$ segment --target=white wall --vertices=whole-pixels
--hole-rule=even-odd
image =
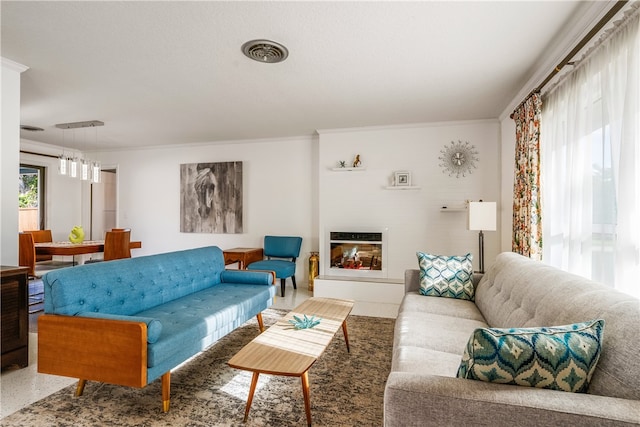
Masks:
[[[514,172],[515,164],[515,148],[516,142],[515,133],[516,129],[514,120],[506,116],[500,123],[501,127],[501,143],[500,148],[502,161],[501,164],[502,175],[501,184],[501,201],[502,205],[501,220],[501,232],[500,251],[512,251],[513,201]]]
[[[441,205],[462,205],[466,199],[497,201],[499,211],[502,207],[500,184],[500,123],[496,121],[473,121],[362,129],[321,131],[320,136],[207,144],[187,146],[91,153],[88,157],[101,161],[104,167],[117,167],[118,214],[117,226],[132,228],[132,239],[143,241],[143,247],[132,254],[137,256],[215,244],[223,249],[234,247],[261,247],[264,234],[299,235],[304,238],[296,275],[299,283],[306,283],[307,262],[310,251],[321,249],[327,225],[367,225],[389,227],[388,278],[402,278],[405,269],[417,267],[416,250],[442,254],[463,254],[471,251],[477,259],[478,232],[466,230],[466,213],[440,213]],[[244,234],[180,233],[180,163],[243,161],[244,181]],[[69,230],[76,224],[89,225],[89,184],[56,175],[56,159],[23,154],[21,161],[47,167],[48,190],[47,226],[52,229],[56,240],[66,240]],[[439,166],[440,150],[452,141],[467,141],[478,149],[478,169],[465,178],[448,177]],[[414,185],[422,186],[418,191],[390,191],[384,189],[395,170],[411,170]],[[501,238],[498,232],[485,232],[485,265],[489,265],[499,251]],[[359,153],[366,171],[352,173],[331,171],[338,160],[350,161]],[[60,148],[22,140],[23,149],[57,155]]]
[[[462,206],[466,200],[496,201],[500,212],[500,123],[494,120],[361,129],[330,131],[320,131],[319,150],[319,242],[322,249],[328,228],[335,226],[357,226],[388,227],[388,278],[403,278],[405,269],[417,267],[416,250],[439,254],[464,254],[471,251],[474,255],[474,266],[478,268],[478,233],[466,230],[466,212],[440,212],[442,205]],[[442,172],[438,158],[444,146],[458,140],[467,141],[478,150],[478,168],[466,177],[451,177]],[[412,185],[422,186],[420,190],[392,191],[383,188],[391,183],[393,171],[406,170],[412,172]],[[500,231],[485,233],[485,265],[489,266],[499,251]],[[336,172],[331,170],[339,160],[351,161],[356,154],[360,154],[362,165],[367,170],[360,172]]]
[[[306,283],[306,266],[311,246],[316,236],[316,229],[312,226],[314,214],[312,208],[314,180],[312,163],[313,139],[308,138],[204,144],[191,146],[91,153],[90,157],[101,160],[103,167],[115,166],[117,171],[118,211],[117,226],[132,228],[132,239],[142,241],[142,249],[133,251],[134,256],[212,245],[226,249],[234,247],[262,247],[263,235],[298,235],[304,238],[295,278],[301,283]],[[238,234],[180,233],[180,165],[191,163],[239,161],[243,161],[244,205],[244,233]]]
[[[0,92],[1,104],[1,126],[0,161],[1,165],[0,182],[2,206],[0,215],[1,229],[0,259],[2,265],[18,265],[18,187],[20,134],[20,74],[27,69],[24,65],[2,58],[1,75],[1,88]]]

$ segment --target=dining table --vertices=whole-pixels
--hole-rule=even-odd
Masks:
[[[73,243],[69,241],[48,242],[34,243],[36,255],[47,255],[70,256],[74,256],[74,263],[76,255],[82,255],[79,259],[77,264],[84,264],[84,258],[82,256],[94,253],[104,252],[104,240],[89,240],[78,243]],[[142,247],[141,241],[130,241],[130,249],[138,249]]]

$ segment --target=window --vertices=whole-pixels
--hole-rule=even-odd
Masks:
[[[44,211],[44,171],[44,167],[20,164],[20,167],[18,185],[19,183],[19,231],[30,230],[37,230],[45,228],[44,219],[45,218]]]
[[[640,38],[639,11],[587,58],[580,61],[572,72],[544,97],[541,126],[543,214],[543,261],[568,271],[600,282],[632,295],[640,297],[640,225],[640,98]]]

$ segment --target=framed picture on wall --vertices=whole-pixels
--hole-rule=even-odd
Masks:
[[[243,233],[243,170],[241,161],[221,162],[180,164],[180,232],[191,233],[236,234]]]
[[[394,185],[399,186],[411,186],[411,173],[407,171],[396,171],[394,174]]]

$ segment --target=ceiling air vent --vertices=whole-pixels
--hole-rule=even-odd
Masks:
[[[268,63],[276,63],[284,61],[288,56],[288,52],[287,48],[280,44],[269,40],[252,40],[242,44],[242,52],[249,58],[259,62]]]

